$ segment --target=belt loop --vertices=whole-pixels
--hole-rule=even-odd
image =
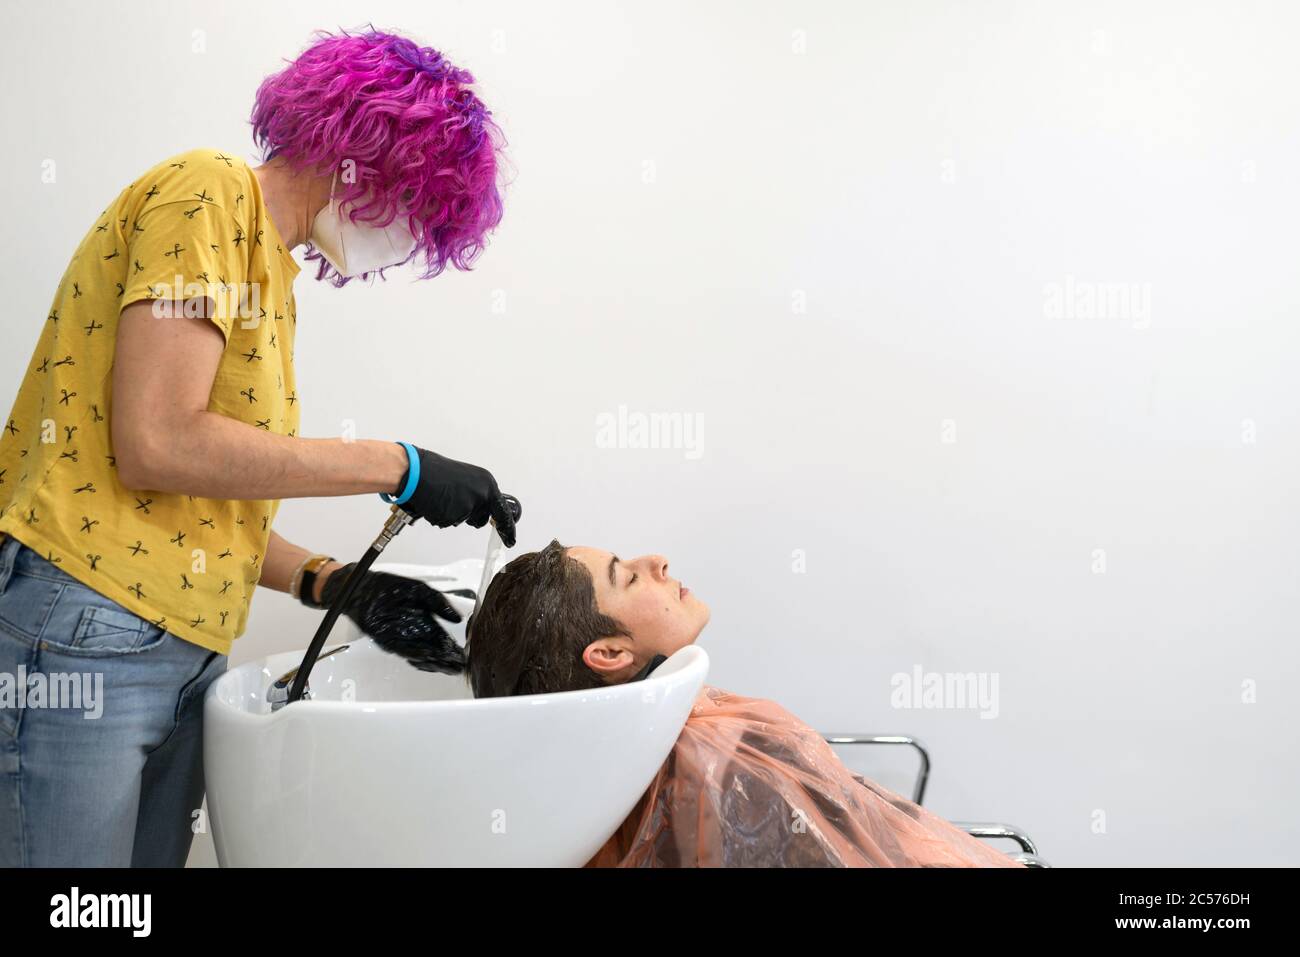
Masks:
[[[8,533],[0,533],[3,537],[3,542],[0,546],[0,595],[4,594],[12,572],[15,553],[17,549],[18,540]]]

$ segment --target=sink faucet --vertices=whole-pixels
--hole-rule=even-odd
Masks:
[[[266,693],[266,699],[274,713],[288,703],[290,687],[301,666],[292,669],[281,676],[269,687]],[[349,648],[347,643],[322,654],[317,660],[321,660]],[[309,685],[305,685],[301,698],[308,701],[312,696]]]

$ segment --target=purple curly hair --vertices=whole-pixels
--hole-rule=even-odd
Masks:
[[[438,51],[372,27],[360,34],[316,32],[317,39],[281,72],[267,77],[258,89],[250,122],[264,163],[281,154],[294,171],[330,170],[349,160],[355,162],[356,183],[340,183],[340,201],[352,204],[374,189],[370,203],[346,207],[350,219],[385,226],[395,218],[402,204],[411,204],[408,224],[419,241],[409,260],[423,254],[427,263],[422,279],[438,276],[448,263],[468,271],[486,245],[486,235],[499,224],[503,208],[498,186],[498,155],[506,141],[485,106],[468,87],[474,80],[472,74],[451,64]],[[341,287],[348,282],[309,244],[306,259],[319,261],[317,276]]]

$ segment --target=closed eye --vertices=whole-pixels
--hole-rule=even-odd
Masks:
[[[616,587],[615,565],[620,563],[620,560],[616,555],[611,557],[608,567],[608,576],[611,587]],[[637,579],[637,573],[632,572],[631,577],[625,587],[630,587]]]

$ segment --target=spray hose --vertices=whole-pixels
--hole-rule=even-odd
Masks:
[[[353,567],[329,607],[304,655],[288,694],[286,703],[294,702],[303,697],[311,670],[318,659],[327,639],[343,609],[347,606],[360,582],[376,559],[399,532],[417,520],[397,504],[393,504],[389,516],[380,533],[363,556]],[[506,494],[505,499],[516,521],[521,517],[521,504],[512,496]],[[497,543],[498,554],[500,540],[496,533],[495,522],[491,521],[489,555],[493,556],[493,542]],[[485,562],[483,583],[490,578],[490,569]],[[481,592],[476,598],[476,608],[482,600]]]

